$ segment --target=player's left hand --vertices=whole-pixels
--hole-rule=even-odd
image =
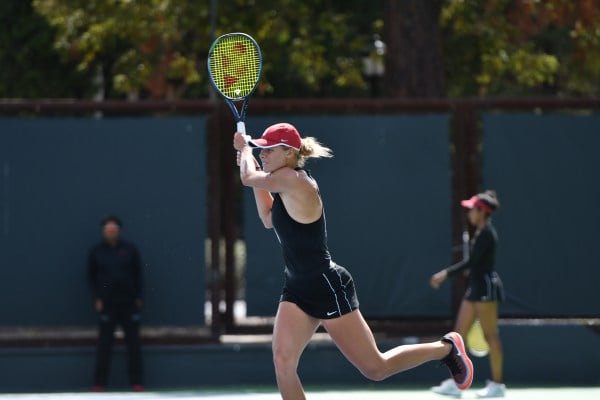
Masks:
[[[248,135],[246,135],[239,132],[236,132],[234,135],[233,146],[237,151],[241,151],[243,149],[247,146],[248,146],[248,141],[252,138]]]
[[[447,277],[447,272],[446,270],[442,270],[432,276],[430,280],[430,286],[435,289],[438,289],[439,287]]]

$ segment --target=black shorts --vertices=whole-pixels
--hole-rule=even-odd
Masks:
[[[351,312],[359,307],[359,304],[352,276],[346,269],[332,262],[330,268],[325,272],[309,279],[304,278],[291,280],[287,279],[282,292],[280,300],[294,303],[307,314],[318,319],[331,319],[336,318]]]
[[[491,272],[478,277],[471,276],[469,279],[469,285],[465,294],[465,299],[474,302],[486,302],[495,301],[500,302],[504,301],[504,290],[502,282],[499,276],[496,272]]]

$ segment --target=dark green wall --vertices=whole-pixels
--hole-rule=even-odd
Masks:
[[[483,182],[485,187],[497,189],[503,207],[494,218],[500,239],[497,260],[498,268],[505,284],[508,300],[502,307],[502,312],[517,315],[560,316],[600,316],[600,292],[597,285],[600,280],[600,263],[598,257],[600,246],[600,117],[591,115],[485,114],[484,119],[484,155]]]
[[[121,215],[125,221],[124,236],[139,244],[145,266],[147,306],[144,319],[150,324],[203,324],[204,287],[204,241],[206,237],[206,199],[205,118],[31,119],[0,118],[1,211],[0,216],[0,325],[81,325],[95,322],[85,278],[85,259],[88,248],[100,238],[99,218],[110,211]],[[334,259],[355,275],[362,309],[368,316],[450,316],[450,284],[435,292],[426,285],[430,274],[451,262],[451,188],[449,114],[387,116],[297,116],[284,119],[297,125],[303,135],[314,135],[335,151],[335,158],[309,161],[308,167],[320,184],[328,220],[329,242]],[[600,293],[594,288],[599,273],[597,259],[600,192],[597,185],[600,118],[587,115],[558,115],[484,114],[484,186],[497,189],[503,206],[494,219],[500,236],[498,263],[509,297],[501,312],[528,315],[597,315]],[[250,315],[273,315],[282,281],[282,258],[273,232],[261,228],[249,189],[244,191],[245,233],[248,248],[246,296]],[[254,117],[248,123],[248,130],[256,136],[280,117]]]
[[[88,248],[101,239],[100,218],[107,213],[117,213],[124,221],[123,236],[139,245],[144,268],[146,305],[143,317],[148,324],[203,324],[204,274],[204,242],[206,235],[205,197],[206,183],[205,150],[205,118],[133,119],[10,119],[0,119],[0,166],[2,173],[0,276],[0,325],[40,326],[47,325],[82,325],[95,323],[95,319],[85,273]]]
[[[285,119],[297,125],[303,135],[314,135],[335,150],[335,159],[309,162],[308,167],[319,181],[325,204],[328,221],[329,241],[334,260],[350,269],[356,278],[363,312],[370,316],[449,316],[449,284],[436,293],[425,284],[429,275],[450,262],[450,209],[459,205],[451,204],[448,115],[410,116],[360,116],[292,117]],[[596,288],[600,275],[596,253],[600,243],[597,231],[600,224],[600,187],[597,182],[600,171],[600,118],[596,115],[574,115],[496,114],[488,113],[483,115],[483,187],[497,189],[503,206],[494,219],[500,238],[497,266],[506,286],[507,300],[501,307],[502,314],[545,316],[597,316],[600,293]],[[282,259],[273,233],[263,229],[257,217],[251,191],[245,190],[246,231],[248,250],[247,296],[249,313],[267,315],[274,313],[282,281]],[[248,130],[258,137],[266,126],[281,119],[273,118],[252,118]]]
[[[369,316],[449,316],[449,284],[437,292],[429,288],[428,279],[432,273],[448,265],[451,260],[451,183],[448,115],[386,116],[357,115],[353,116],[292,117],[285,120],[297,126],[302,136],[314,136],[334,150],[334,159],[310,160],[307,166],[319,183],[325,207],[330,248],[334,261],[350,270],[355,279],[363,313]],[[282,283],[283,261],[274,233],[263,228],[258,218],[251,190],[245,188],[245,237],[247,241],[247,296],[249,314],[272,315],[275,311]],[[266,118],[251,118],[247,131],[256,137],[270,124],[281,121],[279,117]]]
[[[205,118],[125,119],[45,119],[0,119],[0,326],[82,325],[95,323],[85,276],[85,259],[88,248],[100,238],[99,218],[108,211],[120,214],[125,221],[124,235],[139,244],[145,267],[147,305],[144,318],[147,324],[203,324],[204,289],[204,242],[206,234]],[[435,292],[427,286],[428,275],[449,263],[451,255],[451,177],[448,115],[390,116],[285,117],[307,135],[315,135],[334,150],[336,158],[310,162],[308,167],[319,181],[327,213],[330,245],[334,259],[351,270],[356,279],[363,312],[371,316],[450,316],[450,284]],[[497,189],[503,206],[494,219],[500,238],[498,265],[509,299],[501,308],[503,313],[546,316],[598,315],[600,271],[597,260],[600,193],[598,188],[600,119],[596,116],[484,114],[484,186]],[[509,383],[597,384],[597,334],[581,325],[499,326],[506,353],[506,378]],[[144,350],[148,388],[163,388],[245,384],[275,385],[269,343],[257,345],[149,346]],[[91,386],[93,348],[13,348],[0,350],[0,391],[85,390]],[[261,228],[249,189],[244,191],[245,232],[248,248],[247,299],[250,314],[273,315],[281,286],[282,260],[273,232]],[[301,371],[308,384],[366,382],[332,345],[310,345]],[[386,382],[429,385],[441,378],[444,372],[431,363]],[[124,350],[120,347],[115,352],[113,384],[126,385]],[[558,367],[548,349],[568,336],[571,347]],[[279,117],[250,118],[247,129],[256,136]],[[487,359],[476,359],[480,383],[487,374]],[[397,343],[380,342],[383,350]]]

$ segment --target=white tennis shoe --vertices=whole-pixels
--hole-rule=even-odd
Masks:
[[[431,391],[438,394],[448,396],[459,398],[461,397],[461,390],[457,386],[455,381],[451,377],[441,382],[439,386],[431,387]]]
[[[504,397],[505,395],[506,388],[505,384],[496,383],[490,380],[487,380],[485,388],[476,392],[476,396],[479,398],[487,398]]]

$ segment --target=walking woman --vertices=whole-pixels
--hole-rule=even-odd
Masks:
[[[301,400],[306,398],[297,371],[299,360],[304,349],[320,324],[326,329],[333,341],[349,361],[369,379],[378,381],[429,361],[440,360],[445,363],[458,387],[463,390],[469,387],[473,378],[472,363],[466,354],[462,337],[455,332],[448,333],[441,340],[430,343],[400,346],[383,353],[379,351],[369,327],[358,309],[359,305],[352,277],[346,269],[334,263],[328,251],[325,213],[317,182],[303,166],[308,158],[332,157],[332,152],[312,137],[302,138],[294,126],[287,123],[278,123],[267,128],[261,138],[254,140],[240,133],[234,134],[234,147],[238,152],[241,182],[253,190],[259,216],[266,228],[274,230],[281,247],[285,263],[283,288],[274,324],[272,350],[278,388],[284,400]],[[260,148],[260,163],[253,157],[252,147]]]
[[[485,338],[490,348],[489,352],[492,376],[492,380],[488,380],[486,387],[475,394],[479,397],[503,397],[506,389],[502,378],[503,356],[501,343],[498,333],[498,305],[504,298],[502,282],[495,270],[495,261],[497,234],[491,222],[491,215],[500,206],[495,192],[490,190],[462,201],[461,205],[468,210],[468,219],[470,224],[476,228],[468,259],[462,261],[438,272],[431,277],[430,285],[436,289],[449,277],[469,271],[468,286],[455,323],[455,331],[464,336],[476,319],[479,319]],[[460,391],[453,380],[445,380],[438,386],[431,388],[434,392],[445,395],[460,396]]]

